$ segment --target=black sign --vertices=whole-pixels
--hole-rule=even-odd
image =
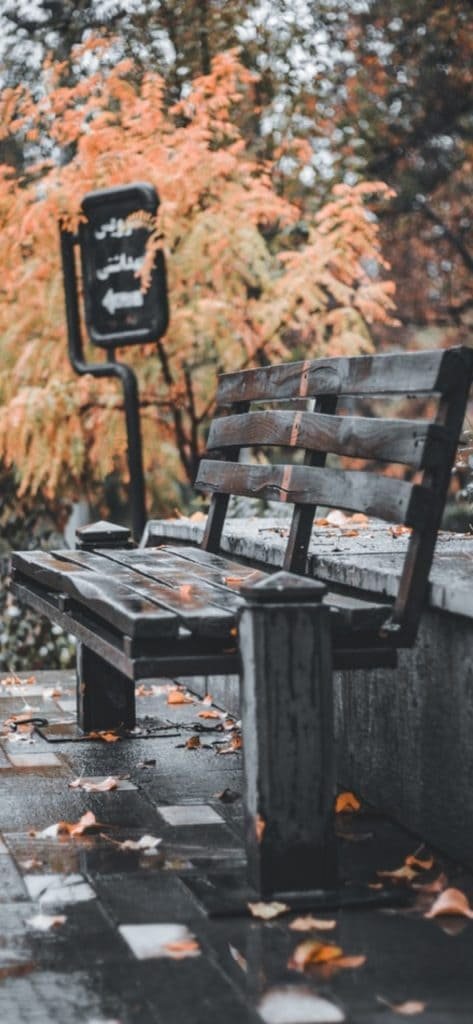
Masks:
[[[92,342],[104,348],[143,343],[156,340],[164,334],[168,321],[167,295],[164,259],[162,252],[156,253],[149,287],[144,291],[139,272],[143,265],[150,229],[144,217],[142,222],[127,219],[139,211],[152,215],[156,213],[159,201],[155,189],[147,184],[138,183],[128,186],[102,190],[90,193],[83,198],[82,209],[88,220],[80,225],[79,234],[84,291],[86,326]]]

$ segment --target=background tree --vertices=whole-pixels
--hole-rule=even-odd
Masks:
[[[3,91],[1,119],[5,132],[52,155],[18,173],[5,165],[0,182],[0,251],[3,268],[0,320],[2,373],[0,388],[0,449],[5,465],[15,467],[21,479],[20,494],[83,493],[113,469],[110,460],[125,450],[123,415],[114,385],[90,377],[74,378],[67,362],[62,287],[57,240],[57,220],[76,229],[81,196],[92,189],[139,179],[155,183],[162,199],[155,240],[165,238],[172,312],[169,330],[157,347],[126,353],[135,365],[141,381],[146,470],[160,508],[172,505],[193,478],[212,409],[216,371],[293,357],[371,350],[371,324],[390,320],[393,285],[383,279],[377,224],[364,205],[369,196],[388,197],[388,189],[378,183],[336,186],[331,200],[316,213],[280,194],[278,156],[266,161],[247,151],[240,125],[254,102],[255,78],[230,51],[214,59],[210,74],[196,78],[186,96],[169,109],[165,101],[165,82],[151,71],[139,78],[130,60],[111,66],[97,59],[105,43],[87,43],[72,55],[78,68],[93,60],[97,69],[69,86],[69,68],[63,64],[47,63],[39,99],[26,87]],[[301,169],[312,155],[306,144],[291,140],[292,161]]]

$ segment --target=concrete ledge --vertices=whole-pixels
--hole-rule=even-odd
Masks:
[[[398,669],[336,673],[334,678],[338,780],[344,787],[355,790],[372,804],[439,849],[473,867],[473,617],[473,535],[444,534],[440,536],[431,576],[429,601],[414,649],[400,652]],[[372,592],[394,596],[407,538],[394,536],[384,524],[374,524],[353,536],[345,536],[342,528],[315,528],[311,548],[311,572],[333,584],[350,585]],[[233,555],[277,567],[281,565],[287,527],[285,520],[228,520],[222,547]],[[238,715],[239,685],[237,677],[215,677],[193,681],[199,692],[210,690],[216,700]],[[185,521],[149,523],[149,544],[155,537],[199,541],[202,535],[202,524]]]

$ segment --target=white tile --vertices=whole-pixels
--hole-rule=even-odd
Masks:
[[[35,874],[24,876],[24,882],[31,900],[39,900],[41,906],[61,906],[95,899],[96,895],[91,886],[86,882],[81,874],[72,874],[68,875],[60,874]]]
[[[162,924],[151,924],[123,925],[119,926],[120,933],[137,959],[141,960],[162,957],[169,957],[173,954],[165,947],[170,943],[193,940],[194,936],[185,925],[164,923]],[[200,950],[196,950],[193,955],[199,955]]]
[[[75,713],[77,706],[75,698],[62,698],[56,700],[58,707],[65,712],[70,713]]]
[[[224,824],[223,819],[210,805],[188,804],[181,805],[159,806],[157,809],[167,823],[176,826],[215,824]]]
[[[102,792],[115,792],[119,790],[136,790],[139,788],[129,780],[125,779],[119,779],[114,776],[111,777],[116,778],[117,786],[112,790],[105,790]],[[81,783],[84,784],[98,785],[104,782],[104,781],[111,776],[97,776],[93,777],[81,777]],[[79,789],[83,787],[73,787]]]
[[[270,989],[263,997],[258,1006],[259,1017],[267,1024],[337,1024],[346,1020],[345,1015],[339,1007],[307,988],[296,985]]]
[[[32,753],[15,753],[8,751],[8,758],[14,767],[23,768],[33,768],[44,767],[63,766],[63,762],[54,753],[47,751],[40,751]]]

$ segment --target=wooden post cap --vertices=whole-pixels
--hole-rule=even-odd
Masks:
[[[240,594],[250,603],[299,602],[319,602],[327,591],[327,587],[323,582],[304,577],[285,571],[280,571],[267,578],[252,584],[246,584],[240,587]]]
[[[103,521],[96,522],[76,529],[76,537],[79,548],[92,547],[128,547],[130,544],[130,531],[128,527]]]

